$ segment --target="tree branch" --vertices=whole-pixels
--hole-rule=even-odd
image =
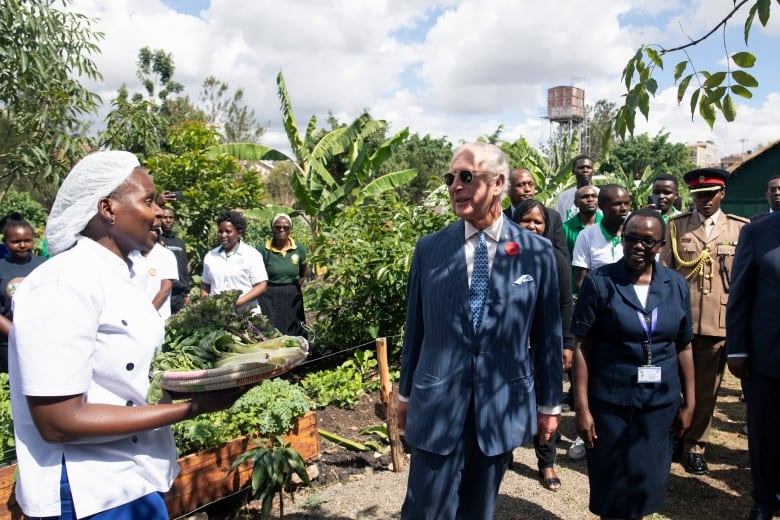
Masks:
[[[702,37],[680,46],[668,49],[661,50],[662,55],[677,51],[683,50],[696,45],[710,37],[713,34],[721,27],[726,25],[729,19],[747,3],[751,0],[740,0],[739,3],[735,3],[734,7],[718,24]]]

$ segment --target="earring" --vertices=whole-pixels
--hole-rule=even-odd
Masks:
[[[111,225],[115,225],[116,221],[116,217],[112,215],[110,220],[109,223]]]

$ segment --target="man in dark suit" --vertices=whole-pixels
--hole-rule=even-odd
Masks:
[[[520,168],[511,171],[509,177],[508,190],[508,194],[511,204],[504,211],[504,215],[509,219],[515,221],[514,214],[514,210],[522,201],[534,198],[536,194],[536,186],[532,174],[526,169]],[[554,210],[544,207],[545,218],[548,224],[542,235],[553,243],[553,246],[566,256],[570,256],[568,249],[560,215]]]
[[[776,213],[743,227],[733,263],[730,289],[726,311],[726,344],[728,369],[742,381],[747,403],[748,441],[754,506],[748,519],[769,519],[780,510],[780,391],[780,321],[777,316],[777,303],[780,292],[780,213]]]
[[[418,241],[409,275],[406,324],[399,386],[398,419],[412,450],[407,491],[401,514],[401,519],[492,519],[497,493],[514,448],[530,440],[536,430],[545,444],[558,426],[562,393],[562,346],[558,280],[551,242],[525,230],[503,216],[501,206],[509,172],[508,158],[498,147],[485,143],[472,143],[456,149],[445,180],[457,222]],[[528,343],[535,345],[532,357]]]
[[[766,194],[766,198],[770,208],[767,211],[759,213],[750,217],[750,221],[753,222],[773,213],[773,212],[780,211],[780,176],[774,176],[769,179]]]

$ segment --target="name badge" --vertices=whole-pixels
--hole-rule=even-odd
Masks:
[[[661,367],[657,366],[641,366],[637,368],[637,379],[638,383],[657,383],[661,382]]]

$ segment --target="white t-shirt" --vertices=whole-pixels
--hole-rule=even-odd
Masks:
[[[228,257],[221,246],[212,249],[204,258],[202,282],[210,286],[210,294],[212,295],[235,289],[241,290],[241,294],[246,294],[254,285],[269,280],[261,254],[256,249],[241,241]],[[242,307],[255,307],[259,310],[259,304],[256,300],[247,304]]]
[[[108,438],[102,437],[91,443],[63,444],[44,441],[33,423],[25,396],[64,396],[84,394],[88,402],[122,406],[146,406],[150,363],[164,336],[164,322],[133,279],[126,263],[118,256],[90,239],[80,236],[75,247],[48,260],[28,276],[14,295],[14,322],[9,339],[9,373],[18,465],[16,498],[26,516],[41,517],[59,516],[61,464],[64,457],[76,512],[79,518],[125,504],[153,492],[167,492],[178,472],[177,454],[171,429],[167,427]]]
[[[159,244],[155,244],[146,257],[139,253],[131,257],[136,275],[136,280],[145,291],[150,300],[153,300],[160,290],[161,282],[165,280],[178,280],[178,266],[176,257],[173,252]],[[158,311],[161,317],[167,320],[171,315],[170,293]]]
[[[576,240],[572,256],[572,266],[584,268],[591,271],[596,269],[601,266],[616,262],[623,257],[623,250],[622,243],[618,240],[614,242],[605,237],[601,224],[597,224],[589,227],[580,232]]]

